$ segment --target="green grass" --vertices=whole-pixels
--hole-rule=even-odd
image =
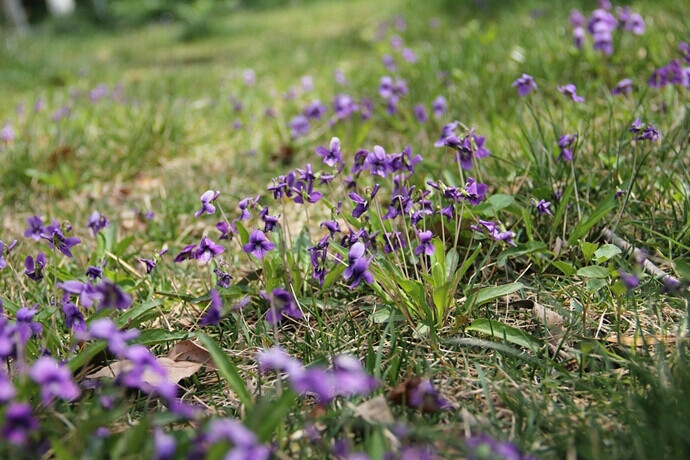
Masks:
[[[590,13],[595,2],[504,2],[301,1],[282,7],[208,10],[186,21],[98,29],[85,23],[40,26],[27,38],[4,37],[0,52],[0,127],[10,121],[18,135],[13,144],[0,146],[2,241],[23,240],[8,258],[17,273],[0,272],[0,297],[8,311],[37,302],[51,338],[32,341],[34,356],[43,345],[59,358],[84,359],[84,350],[74,351],[51,298],[58,293],[54,282],[83,277],[84,268],[107,256],[106,274],[134,296],[144,344],[161,357],[178,341],[201,336],[198,323],[209,302],[208,291],[215,281],[209,265],[173,264],[168,254],[148,277],[139,261],[169,245],[172,255],[206,235],[217,241],[214,217],[193,218],[203,191],[221,190],[217,204],[232,220],[239,200],[258,193],[287,230],[265,262],[244,255],[235,239],[223,255],[235,280],[223,294],[225,307],[250,294],[252,306],[227,315],[218,327],[202,328],[220,372],[200,373],[182,381],[187,400],[202,404],[206,413],[240,419],[265,442],[274,441],[279,458],[323,458],[339,438],[376,459],[393,446],[387,425],[361,419],[354,408],[368,397],[343,400],[324,409],[277,386],[274,375],[258,375],[254,354],[277,343],[308,364],[326,365],[338,353],[353,353],[382,384],[383,395],[412,375],[428,377],[456,409],[429,414],[389,403],[396,422],[410,429],[402,444],[433,445],[443,458],[467,455],[466,436],[484,432],[542,458],[678,458],[689,450],[688,296],[663,293],[660,280],[645,274],[639,287],[627,293],[616,270],[643,273],[629,254],[617,253],[599,235],[604,226],[646,253],[668,275],[684,278],[683,261],[690,259],[690,123],[687,87],[650,88],[644,83],[654,69],[679,56],[676,46],[687,34],[690,10],[678,2],[633,2],[648,24],[645,35],[619,34],[612,57],[572,46],[567,16],[571,7]],[[441,247],[429,261],[439,261],[440,279],[405,254],[400,261],[378,256],[371,267],[377,283],[350,289],[340,275],[324,290],[310,280],[311,267],[306,249],[323,235],[317,223],[330,217],[337,200],[345,200],[342,219],[357,227],[347,195],[339,185],[323,189],[325,200],[306,209],[274,200],[265,191],[272,178],[308,163],[322,167],[313,149],[339,136],[348,162],[356,150],[381,145],[391,154],[409,145],[425,158],[408,184],[422,188],[429,179],[457,185],[465,183],[448,150],[433,147],[443,124],[456,119],[485,136],[492,156],[477,162],[470,175],[489,185],[488,204],[464,208],[464,224],[447,223],[442,235],[457,233],[457,266],[451,268],[451,238],[443,245],[438,220],[433,229]],[[173,420],[149,397],[108,387],[119,398],[116,412],[102,411],[92,393],[78,403],[36,409],[57,458],[135,458],[152,450],[150,426],[170,428],[183,450],[194,436],[190,423]],[[24,257],[40,250],[22,236],[26,218],[36,214],[70,223],[83,242],[72,261],[52,255],[44,284],[34,285],[20,274]],[[286,123],[316,97],[328,105],[337,92],[375,100],[377,113],[370,121],[314,122],[308,135],[292,141]],[[414,66],[398,58],[398,72],[410,86],[396,116],[387,115],[378,93],[379,77],[391,74],[380,62],[396,32],[420,59]],[[258,290],[284,286],[294,292],[307,318],[269,326]],[[515,250],[468,230],[477,218],[500,221],[517,234]],[[417,102],[428,106],[438,94],[448,98],[449,113],[421,125],[411,110]],[[634,142],[628,128],[637,116],[663,132],[659,143]],[[89,103],[88,93],[98,84],[122,85],[123,99]],[[578,132],[574,163],[556,162],[558,137]],[[109,216],[112,226],[95,239],[85,226],[93,209]],[[540,90],[522,99],[510,84],[524,72],[534,76]],[[305,75],[313,76],[316,90],[288,100],[282,96]],[[376,39],[378,26],[400,14],[407,18],[407,30],[397,33],[391,24],[382,41]],[[611,97],[609,89],[623,78],[635,79],[636,91],[629,97]],[[645,348],[616,342],[615,337],[662,336],[662,342]],[[578,105],[559,94],[555,87],[573,82],[587,101]],[[554,327],[531,310],[534,302],[558,314],[562,322]],[[297,435],[316,419],[322,437],[313,443]],[[551,200],[554,217],[537,215],[530,200]],[[440,308],[434,296],[455,275],[458,280]],[[50,115],[64,104],[72,107],[70,117],[54,123]],[[387,179],[376,204],[386,211],[391,185]],[[242,83],[242,71],[251,68],[257,73],[254,87]],[[342,69],[349,80],[345,88],[334,83],[333,70]],[[91,435],[98,426],[108,426],[112,435],[102,440]],[[369,229],[390,230],[373,215]],[[39,96],[47,108],[36,114],[31,107]],[[17,104],[26,104],[24,116],[15,114]],[[55,409],[67,422],[50,420]],[[431,18],[440,19],[440,28],[429,28]],[[38,394],[29,383],[22,395]],[[141,215],[154,210],[152,221]]]

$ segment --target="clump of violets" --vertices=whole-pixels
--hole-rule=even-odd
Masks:
[[[260,372],[265,373],[272,370],[285,373],[291,386],[295,392],[302,394],[309,393],[315,395],[320,404],[327,404],[337,397],[342,396],[366,395],[378,387],[378,381],[365,372],[359,360],[350,355],[338,355],[333,360],[333,369],[326,369],[316,366],[305,367],[299,360],[288,355],[283,349],[276,347],[260,352],[256,357]]]
[[[629,131],[635,135],[634,140],[638,141],[645,140],[651,142],[655,142],[660,138],[660,134],[658,130],[651,124],[647,123],[647,124],[641,122],[640,118],[636,118],[632,124]]]
[[[289,317],[295,319],[300,319],[304,316],[298,307],[293,296],[287,290],[280,288],[275,288],[270,294],[270,295],[262,291],[261,293],[262,297],[266,300],[269,305],[269,309],[266,315],[266,321],[270,324],[276,324],[282,321],[283,317]]]
[[[569,162],[573,161],[573,152],[572,147],[576,141],[578,136],[577,134],[572,135],[566,134],[561,136],[558,140],[558,145],[560,152],[557,158],[557,161],[563,160]]]
[[[309,120],[303,115],[297,115],[289,121],[289,126],[291,131],[291,135],[293,139],[305,136],[309,133],[309,126],[310,128]]]
[[[591,36],[593,49],[608,55],[613,54],[614,33],[619,29],[636,35],[642,35],[645,31],[645,22],[640,14],[632,12],[630,7],[617,7],[615,16],[611,11],[612,5],[608,2],[602,1],[587,19],[580,11],[575,9],[570,12],[569,21],[573,29],[573,41],[577,48],[583,48],[587,35]]]
[[[678,47],[682,57],[681,59],[673,59],[666,65],[655,70],[647,81],[648,85],[654,88],[660,88],[669,85],[675,85],[688,88],[690,85],[690,45],[685,42],[681,42]]]
[[[443,140],[443,145],[450,147],[455,150],[455,161],[459,163],[464,170],[472,170],[474,159],[481,159],[489,156],[491,152],[485,147],[486,138],[475,133],[473,128],[464,137],[460,138],[454,134],[450,134]]]
[[[510,245],[517,246],[513,240],[516,235],[514,232],[503,229],[501,225],[497,223],[491,221],[487,221],[479,219],[478,222],[479,225],[471,225],[472,229],[479,232],[487,232],[491,238],[497,241],[502,241]]]

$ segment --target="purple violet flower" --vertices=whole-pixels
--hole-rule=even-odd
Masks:
[[[533,77],[527,74],[523,73],[521,77],[516,80],[511,86],[517,87],[519,96],[525,96],[529,94],[532,90],[536,90],[538,89],[535,81],[534,81]]]
[[[264,232],[257,230],[253,230],[249,238],[249,242],[243,246],[244,253],[253,254],[256,258],[262,259],[267,252],[271,251],[275,248],[275,244],[266,238]]]
[[[622,269],[618,269],[618,276],[621,281],[626,288],[628,292],[630,292],[639,286],[640,281],[638,277],[631,273],[626,272]]]
[[[417,232],[417,235],[421,243],[413,250],[416,255],[421,255],[422,253],[426,255],[432,255],[434,252],[434,247],[431,241],[433,237],[433,232],[429,230],[427,231]]]
[[[626,95],[631,93],[633,88],[633,81],[629,77],[618,82],[611,91],[611,94],[616,95],[621,94]]]
[[[560,153],[556,160],[557,161],[564,160],[570,162],[573,160],[573,153],[571,148],[577,139],[578,135],[576,134],[572,135],[568,134],[565,134],[558,139],[558,145],[560,149]]]
[[[37,312],[36,308],[21,307],[16,314],[16,332],[21,343],[24,344],[33,336],[39,337],[43,330],[43,325],[39,322],[33,320],[33,318]]]
[[[76,305],[68,301],[62,301],[62,311],[65,316],[65,323],[66,327],[71,329],[79,333],[85,333],[87,329],[84,316],[79,310]]]
[[[136,329],[132,329],[124,331],[119,330],[113,321],[109,318],[100,318],[90,321],[87,332],[80,337],[83,339],[97,339],[106,340],[108,344],[108,349],[118,357],[124,357],[128,346],[127,341],[132,340],[140,336],[140,332]]]
[[[193,245],[189,245],[185,246],[179,254],[178,253],[174,259],[174,263],[179,263],[185,260],[191,259],[194,258],[194,252],[196,248],[196,244],[191,244]]]
[[[418,104],[413,108],[413,112],[418,123],[422,124],[427,122],[429,118],[426,109],[423,104]]]
[[[493,222],[489,221],[485,221],[480,219],[478,222],[482,227],[472,224],[471,228],[476,231],[481,232],[484,230],[488,231],[490,237],[497,241],[503,241],[512,246],[516,246],[513,239],[516,235],[514,232],[505,230],[502,231],[499,225]]]
[[[223,253],[226,249],[221,245],[215,243],[207,237],[203,237],[200,243],[198,248],[195,253],[195,258],[200,259],[205,262],[208,262],[217,255]]]
[[[205,314],[202,318],[199,323],[202,327],[211,325],[216,326],[220,322],[222,315],[222,302],[220,297],[218,293],[215,289],[211,289],[209,293],[211,301],[209,306]]]
[[[92,307],[95,301],[99,301],[103,298],[101,295],[92,284],[83,282],[76,280],[71,280],[56,284],[61,289],[65,292],[79,296],[81,306],[88,308]]]
[[[315,147],[316,154],[323,158],[323,163],[331,167],[337,167],[335,166],[343,164],[343,160],[342,156],[340,139],[337,137],[333,137],[330,142],[329,148],[327,149],[321,146]]]
[[[216,285],[222,288],[228,288],[230,285],[233,278],[230,274],[216,267],[213,271],[217,278]]]
[[[40,252],[37,256],[35,260],[31,255],[28,255],[25,260],[25,270],[24,274],[28,277],[34,281],[38,281],[42,279],[43,275],[42,271],[46,264],[46,257],[44,253]]]
[[[468,447],[473,450],[475,454],[469,458],[475,458],[475,456],[481,458],[500,458],[514,460],[536,460],[534,456],[522,454],[516,445],[507,441],[503,442],[497,440],[485,434],[470,437],[466,442]]]
[[[109,221],[107,217],[101,214],[97,211],[93,211],[90,216],[88,222],[87,227],[91,229],[95,237],[99,231],[105,227],[109,226]]]
[[[0,433],[4,439],[15,445],[24,445],[30,434],[38,429],[38,423],[32,414],[32,408],[30,404],[24,403],[12,402],[7,407],[4,414],[5,424],[0,431]]]
[[[156,262],[154,260],[145,258],[138,258],[139,261],[144,264],[146,271],[147,274],[150,274],[156,266]]]
[[[0,131],[0,141],[1,141],[7,144],[12,143],[15,139],[15,133],[11,125],[8,121]]]
[[[376,175],[385,178],[390,170],[390,161],[392,161],[381,146],[376,145],[373,152],[369,152],[365,160],[364,167],[370,171],[372,175]]]
[[[489,187],[485,184],[476,182],[473,178],[468,176],[467,182],[464,188],[460,192],[460,198],[466,200],[474,206],[480,204],[484,197]]]
[[[202,206],[195,214],[194,216],[198,218],[205,213],[210,215],[215,213],[215,206],[211,203],[216,200],[220,193],[219,191],[208,190],[201,195],[200,199]]]
[[[439,118],[445,114],[447,110],[447,102],[445,97],[441,95],[436,97],[432,103],[432,111],[435,118]]]
[[[43,221],[40,216],[33,216],[26,219],[28,227],[25,231],[24,235],[25,237],[34,239],[36,241],[40,241],[41,235],[45,230],[43,225]]]
[[[565,84],[567,85],[557,87],[558,91],[563,94],[570,97],[574,102],[584,102],[584,98],[576,94],[576,86],[573,84]]]
[[[325,115],[327,111],[326,107],[320,100],[316,99],[311,102],[303,111],[303,115],[309,119],[319,120]]]
[[[59,363],[54,359],[50,357],[45,356],[40,358],[34,363],[29,371],[29,375],[41,388],[41,398],[44,404],[49,405],[55,397],[69,401],[77,398],[80,393],[79,387],[74,382],[69,368]]]
[[[542,199],[537,202],[536,203],[534,199],[532,199],[532,203],[536,208],[539,214],[542,215],[547,214],[551,216],[553,216],[553,215],[549,208],[550,208],[551,202],[546,201]]]
[[[309,120],[303,115],[297,115],[289,122],[289,126],[291,130],[291,135],[294,140],[300,137],[305,136],[309,133]]]
[[[340,120],[348,118],[359,109],[358,105],[354,101],[349,95],[345,94],[339,94],[334,97],[333,102],[333,106],[336,118]]]
[[[16,395],[16,390],[7,374],[6,375],[5,371],[0,370],[0,404],[4,405],[12,400]]]
[[[657,141],[660,137],[660,133],[653,125],[649,124],[643,124],[638,117],[636,119],[629,130],[632,133],[637,135],[633,139],[637,141],[640,140],[648,140],[649,142],[653,142]]]
[[[99,309],[108,308],[114,308],[120,310],[127,309],[132,303],[132,297],[124,291],[116,284],[106,280],[104,280],[95,288],[101,299],[99,305]]]
[[[363,280],[369,284],[374,283],[374,278],[372,274],[368,269],[369,268],[370,260],[365,257],[365,245],[358,241],[351,246],[348,256],[348,266],[343,273],[343,277],[350,282],[350,289],[354,289]]]
[[[293,297],[289,292],[281,288],[277,288],[272,291],[270,295],[263,293],[264,298],[269,302],[269,309],[266,315],[266,321],[270,324],[277,324],[286,316],[295,319],[300,319],[304,316],[301,311],[297,306]]]
[[[162,429],[156,428],[154,431],[154,460],[173,460],[175,457],[176,449],[177,445],[174,437],[165,433]]]
[[[50,247],[55,248],[68,257],[73,257],[71,250],[71,248],[82,241],[76,237],[65,237],[59,225],[55,219],[51,225],[44,227],[44,233],[41,234],[41,238],[45,239],[50,242]]]

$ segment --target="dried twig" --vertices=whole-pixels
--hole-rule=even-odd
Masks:
[[[676,285],[680,282],[678,279],[668,274],[658,267],[646,257],[646,254],[641,250],[635,247],[617,235],[611,230],[607,228],[604,228],[601,233],[604,239],[615,245],[625,252],[632,253],[635,258],[642,261],[643,269],[648,273],[666,282],[671,285]]]

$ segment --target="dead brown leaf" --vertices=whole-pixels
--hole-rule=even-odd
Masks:
[[[183,340],[185,341],[179,342],[172,347],[165,357],[175,361],[186,361],[203,364],[208,370],[215,370],[217,369],[211,358],[210,353],[202,346],[190,340]]]
[[[622,336],[618,336],[617,334],[613,334],[606,337],[605,340],[610,343],[619,344],[626,346],[633,346],[638,347],[654,345],[659,344],[657,343],[670,344],[675,343],[677,337],[673,336],[652,335]]]
[[[176,383],[195,374],[202,366],[202,364],[188,361],[175,361],[169,358],[162,357],[156,359],[167,372],[167,378],[171,383]],[[115,378],[121,374],[132,369],[133,365],[130,360],[116,360],[97,371],[87,375],[86,378],[90,379]],[[155,386],[159,385],[162,381],[163,377],[157,373],[147,369],[143,374],[142,381],[150,385]]]
[[[379,395],[356,406],[355,411],[355,415],[370,423],[383,424],[389,425],[394,423],[393,415],[389,407],[386,399],[383,395]]]

